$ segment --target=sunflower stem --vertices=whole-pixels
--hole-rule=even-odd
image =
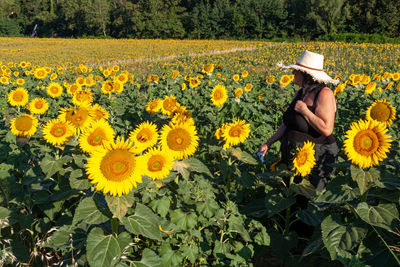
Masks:
[[[118,220],[114,215],[111,220],[112,232],[114,236],[117,236],[118,234],[118,230],[119,224]]]

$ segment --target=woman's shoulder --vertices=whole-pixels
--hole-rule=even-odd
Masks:
[[[323,87],[318,93],[318,98],[319,100],[322,96],[323,99],[329,98],[333,98],[332,97],[334,98],[334,95],[332,89],[331,89],[328,87]]]

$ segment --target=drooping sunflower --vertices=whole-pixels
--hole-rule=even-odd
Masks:
[[[280,79],[280,85],[284,87],[286,87],[291,81],[291,79],[289,75],[282,75]]]
[[[28,104],[27,109],[33,114],[43,114],[48,110],[49,106],[48,102],[43,98],[35,98]]]
[[[187,110],[185,106],[180,106],[173,111],[171,115],[171,123],[174,124],[187,123],[193,125],[195,124],[191,114],[190,111]]]
[[[151,101],[146,105],[146,110],[149,114],[153,114],[161,110],[161,108],[162,100],[160,99],[155,99]]]
[[[179,105],[178,101],[177,101],[175,96],[171,95],[172,96],[167,96],[162,100],[161,107],[161,112],[164,114],[169,115],[173,112],[175,108],[179,107]]]
[[[49,95],[53,98],[55,98],[61,96],[63,92],[63,88],[59,83],[53,82],[47,86],[47,90],[46,90]]]
[[[222,134],[227,126],[230,124],[228,123],[223,123],[221,127],[217,129],[214,135],[217,140],[220,140],[222,138]]]
[[[208,65],[204,65],[202,69],[202,72],[207,74],[210,75],[211,75],[214,70],[214,64],[206,64]]]
[[[385,126],[390,126],[395,118],[396,116],[396,109],[392,106],[391,106],[390,102],[386,101],[386,99],[382,99],[384,100],[376,100],[371,106],[367,108],[366,113],[366,119],[369,120],[371,119],[385,124]]]
[[[307,140],[301,148],[297,148],[297,152],[295,157],[293,161],[293,166],[292,170],[295,170],[297,175],[305,176],[309,174],[314,166],[316,162],[315,157],[315,152],[314,148],[315,144]]]
[[[135,156],[133,145],[133,142],[122,138],[117,138],[117,141],[104,142],[104,147],[94,152],[88,160],[87,166],[85,166],[88,177],[91,183],[96,185],[96,190],[102,190],[105,194],[109,194],[113,196],[121,196],[128,193],[133,187],[137,188],[137,183],[142,183],[142,172],[140,164],[137,163],[142,162],[140,158]]]
[[[82,150],[90,154],[102,147],[103,143],[109,141],[113,140],[115,134],[109,123],[103,119],[91,123],[91,127],[87,128],[79,138],[79,145]]]
[[[93,101],[93,94],[91,90],[78,89],[73,95],[72,100],[72,101],[74,105],[79,106],[83,104],[81,103],[91,104]]]
[[[240,88],[239,88],[235,90],[234,93],[235,99],[239,99],[243,94],[243,90]]]
[[[386,134],[388,130],[383,124],[373,120],[365,121],[361,119],[358,123],[354,122],[351,125],[351,129],[346,132],[344,144],[344,151],[348,158],[352,163],[357,165],[362,168],[368,168],[379,164],[379,162],[386,158],[390,148],[392,140],[391,141],[391,136]]]
[[[148,148],[154,146],[157,142],[159,135],[157,130],[157,126],[151,122],[146,121],[137,126],[136,129],[130,132],[129,138],[134,142],[137,153],[141,153],[142,152]]]
[[[100,120],[101,119],[105,119],[109,118],[109,114],[108,111],[103,108],[103,107],[96,103],[96,104],[93,105],[90,110],[90,113],[94,121]]]
[[[43,136],[45,140],[49,143],[53,145],[62,145],[66,142],[74,135],[75,131],[74,127],[70,122],[62,121],[58,119],[53,119],[45,124],[43,128]]]
[[[90,125],[94,120],[90,111],[91,110],[90,106],[86,105],[81,105],[80,107],[74,108],[61,108],[59,112],[60,112],[59,118],[63,121],[68,121],[75,127],[76,133],[77,134],[78,134],[82,133],[85,129],[89,127]]]
[[[234,146],[245,141],[249,135],[250,131],[250,126],[248,123],[247,125],[245,120],[238,119],[238,120],[225,126],[222,132],[222,137],[225,142],[224,146],[222,147],[227,150],[230,146]]]
[[[13,106],[25,106],[29,99],[29,95],[27,90],[21,87],[19,87],[14,90],[10,91],[7,96],[8,96],[8,102]]]
[[[366,94],[370,94],[374,92],[376,88],[377,84],[374,82],[370,82],[365,88],[365,92]]]
[[[141,165],[143,166],[143,174],[150,177],[154,180],[162,179],[168,176],[173,167],[174,159],[167,151],[163,151],[160,147],[156,148],[150,148],[146,154],[144,154],[142,159],[143,161]]]
[[[227,91],[225,86],[221,85],[216,85],[213,89],[210,96],[211,96],[211,100],[213,104],[213,105],[221,107],[219,106],[221,106],[225,103],[228,97]]]
[[[35,117],[31,115],[27,114],[23,114],[18,117],[12,120],[10,128],[12,133],[17,136],[27,137],[31,136],[36,132],[38,123],[38,119]]]
[[[161,137],[160,137],[162,149],[166,151],[171,154],[174,159],[181,159],[186,158],[194,154],[197,148],[198,144],[199,137],[197,135],[197,131],[194,125],[191,125],[187,123],[172,125],[164,125],[161,131]]]

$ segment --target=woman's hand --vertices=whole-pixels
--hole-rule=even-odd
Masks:
[[[259,147],[258,152],[262,151],[263,152],[262,154],[263,158],[267,152],[269,148],[270,147],[266,144],[268,143],[265,143],[263,144]]]
[[[306,103],[300,100],[299,99],[296,103],[295,108],[294,106],[295,111],[299,113],[304,115],[307,110],[308,112],[308,108],[306,104]]]

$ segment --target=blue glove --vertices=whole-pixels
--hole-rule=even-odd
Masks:
[[[262,154],[263,154],[263,151],[260,151],[256,153],[258,158],[259,158],[262,163],[264,163],[265,162],[264,157]]]

